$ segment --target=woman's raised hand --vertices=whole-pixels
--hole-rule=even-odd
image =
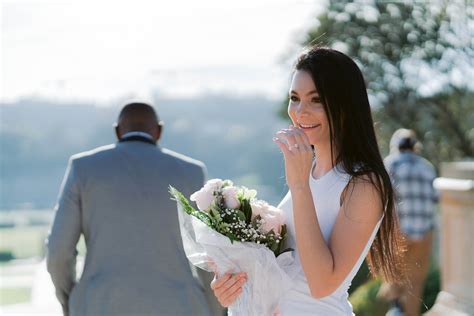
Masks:
[[[313,156],[313,150],[305,133],[299,128],[290,125],[290,128],[279,131],[273,139],[273,140],[280,148],[283,153],[285,161],[286,178],[289,189],[296,189],[309,185],[309,176],[311,171]]]

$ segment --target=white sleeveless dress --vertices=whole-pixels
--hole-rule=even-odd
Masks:
[[[348,300],[348,290],[354,277],[362,264],[368,252],[378,230],[382,219],[378,222],[357,262],[340,286],[331,294],[320,299],[316,299],[311,296],[307,280],[301,265],[296,244],[291,194],[289,191],[278,207],[283,210],[286,217],[288,235],[286,246],[295,249],[294,256],[295,260],[291,268],[290,274],[294,282],[293,287],[280,301],[279,309],[281,316],[295,316],[318,315],[325,316],[350,315],[354,315],[351,304]],[[340,196],[350,179],[350,175],[346,173],[339,168],[334,168],[320,178],[315,180],[310,174],[310,186],[315,206],[320,227],[326,243],[328,241],[340,208]]]

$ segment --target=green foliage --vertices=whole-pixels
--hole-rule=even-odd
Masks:
[[[351,283],[351,285],[348,291],[349,295],[350,295],[360,286],[366,283],[367,282],[371,279],[370,271],[368,267],[367,262],[364,260],[359,270],[353,279]]]
[[[381,285],[381,281],[378,279],[371,279],[364,284],[356,288],[354,292],[350,296],[350,301],[353,306],[354,313],[359,316],[381,316],[385,315],[389,307],[389,304],[383,300],[377,297],[377,294]],[[422,304],[421,312],[423,313],[430,309],[434,304],[436,297],[440,290],[440,269],[433,264],[431,264],[425,284],[422,301],[420,304]]]
[[[380,316],[385,315],[389,308],[389,304],[385,301],[376,297],[381,285],[381,281],[377,279],[372,279],[365,284],[359,287],[350,297],[350,301],[353,307],[354,313],[359,316]]]
[[[16,258],[14,256],[12,252],[13,251],[0,251],[0,262],[7,262],[12,260]]]
[[[474,8],[465,1],[454,1],[442,0],[436,3],[428,1],[379,1],[369,2],[343,0],[329,2],[327,9],[318,17],[315,25],[308,30],[303,46],[319,45],[332,47],[344,52],[353,58],[361,68],[367,83],[367,87],[373,108],[376,128],[383,153],[388,154],[388,141],[395,130],[402,127],[414,129],[424,146],[422,153],[437,165],[442,161],[447,161],[474,156],[474,89],[469,74],[473,72],[474,44],[472,36],[469,36],[468,22],[473,23]],[[434,75],[424,76],[433,81],[431,85],[426,86],[426,80],[419,76],[423,72],[429,72]],[[284,105],[280,113],[287,112]],[[465,67],[471,67],[468,72]]]
[[[434,305],[437,295],[441,290],[440,286],[441,282],[440,277],[440,271],[438,267],[432,263],[431,263],[425,284],[423,295],[422,310],[421,308],[422,313],[428,310]]]
[[[284,237],[277,243],[276,242],[275,250],[273,250],[276,254],[280,254],[286,251],[286,249],[284,250],[281,249],[284,247],[287,237],[287,226],[285,225],[283,225],[281,229],[280,235]],[[292,250],[291,248],[290,250]]]
[[[236,214],[239,220],[246,222],[246,215],[240,210],[236,210]]]
[[[249,200],[243,197],[239,197],[239,199],[241,206],[240,208],[244,215],[244,219],[243,220],[248,224],[250,224],[251,223],[252,211],[251,207],[250,202]]]
[[[210,227],[215,229],[218,223],[216,216],[212,216],[212,217],[207,214],[203,212],[198,211],[192,207],[190,203],[183,194],[174,188],[175,187],[170,186],[169,191],[172,196],[173,196],[175,201],[179,202],[183,208],[184,211],[188,214],[194,216],[203,222]]]

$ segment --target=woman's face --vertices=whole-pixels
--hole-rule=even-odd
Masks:
[[[308,72],[302,70],[298,70],[294,73],[289,94],[290,99],[288,109],[288,113],[292,121],[294,126],[302,129],[308,137],[311,144],[317,146],[325,143],[329,143],[330,139],[329,126],[328,119],[316,88],[311,76]]]

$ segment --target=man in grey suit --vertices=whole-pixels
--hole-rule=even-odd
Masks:
[[[201,187],[205,179],[205,165],[200,162],[158,146],[157,142],[162,134],[162,125],[152,107],[144,103],[130,103],[123,108],[115,127],[118,143],[97,148],[71,157],[61,189],[53,225],[47,243],[47,267],[56,289],[56,293],[66,315],[219,315],[223,312],[209,288],[212,275],[200,270],[193,270],[185,256],[180,235],[176,204],[170,198],[167,186],[172,185],[188,196]],[[80,280],[76,281],[76,246],[81,235],[84,235],[87,250],[83,272]]]

